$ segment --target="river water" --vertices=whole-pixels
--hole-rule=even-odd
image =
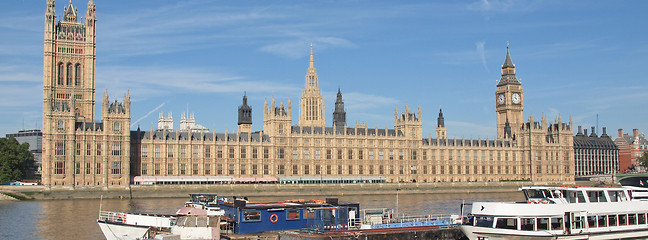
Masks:
[[[100,207],[106,211],[157,213],[164,214],[173,214],[189,198],[147,198],[122,200],[116,199],[105,199],[101,201],[97,199],[56,200],[38,201],[0,201],[0,239],[12,240],[29,239],[105,239],[96,223]],[[398,194],[398,209],[401,214],[416,215],[459,214],[462,201],[469,203],[476,201],[520,201],[524,199],[522,193],[516,192],[500,193],[443,194]],[[396,208],[397,194],[389,195],[369,195],[337,196],[340,200],[359,202],[361,208]],[[305,197],[259,197],[251,198],[250,201],[271,201],[303,198]],[[307,199],[323,199],[327,196],[310,197]]]

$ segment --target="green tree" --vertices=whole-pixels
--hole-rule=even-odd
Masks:
[[[34,163],[34,155],[29,150],[29,144],[27,143],[19,144],[17,140],[13,138],[0,138],[0,182],[7,182],[21,180],[29,175]]]
[[[648,151],[645,151],[641,157],[637,159],[637,163],[645,168],[648,168]]]

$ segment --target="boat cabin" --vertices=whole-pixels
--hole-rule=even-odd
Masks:
[[[359,203],[338,201],[337,198],[327,198],[326,201],[318,200],[306,200],[302,199],[273,202],[250,202],[243,200],[236,200],[224,203],[219,206],[225,211],[225,216],[234,220],[234,227],[233,232],[236,234],[248,234],[269,231],[289,230],[306,228],[315,226],[317,228],[328,229],[334,226],[327,226],[328,221],[315,221],[315,218],[322,219],[327,219],[329,215],[334,217],[335,228],[340,228],[347,224],[349,218],[359,218]]]
[[[607,188],[585,187],[580,187],[564,186],[562,187],[524,187],[520,188],[523,192],[528,203],[585,203],[608,202],[616,202],[629,201],[631,198],[627,190],[619,188]]]

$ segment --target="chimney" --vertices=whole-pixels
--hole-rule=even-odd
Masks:
[[[591,128],[591,133],[590,137],[597,137],[595,130],[595,128],[593,125]]]
[[[588,134],[588,133],[587,129],[584,129],[584,135],[587,136]]]
[[[602,127],[602,133],[601,137],[608,137],[608,135],[606,133],[606,127]]]
[[[623,137],[623,129],[618,129],[618,137]]]
[[[578,128],[577,136],[578,134],[578,136],[582,135],[582,126],[579,125]]]
[[[635,137],[635,139],[638,135],[638,129],[633,129],[633,137]]]

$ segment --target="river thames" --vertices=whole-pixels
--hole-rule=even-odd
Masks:
[[[0,239],[105,239],[96,223],[101,201],[97,199],[77,199],[71,200],[15,201],[0,201]],[[469,203],[476,201],[522,201],[524,197],[521,192],[505,192],[505,193],[437,194],[398,194],[398,208],[400,214],[415,215],[459,214],[462,201]],[[120,199],[104,199],[101,204],[102,210],[107,211],[134,212],[172,214],[186,202],[188,198],[170,198]],[[396,208],[397,194],[382,194],[380,195],[358,195],[336,196],[341,200],[359,202],[362,209],[375,208]],[[281,196],[279,197],[252,197],[249,201],[269,201],[306,198],[302,196],[297,197]],[[308,199],[324,199],[325,195],[320,197],[308,197]]]

